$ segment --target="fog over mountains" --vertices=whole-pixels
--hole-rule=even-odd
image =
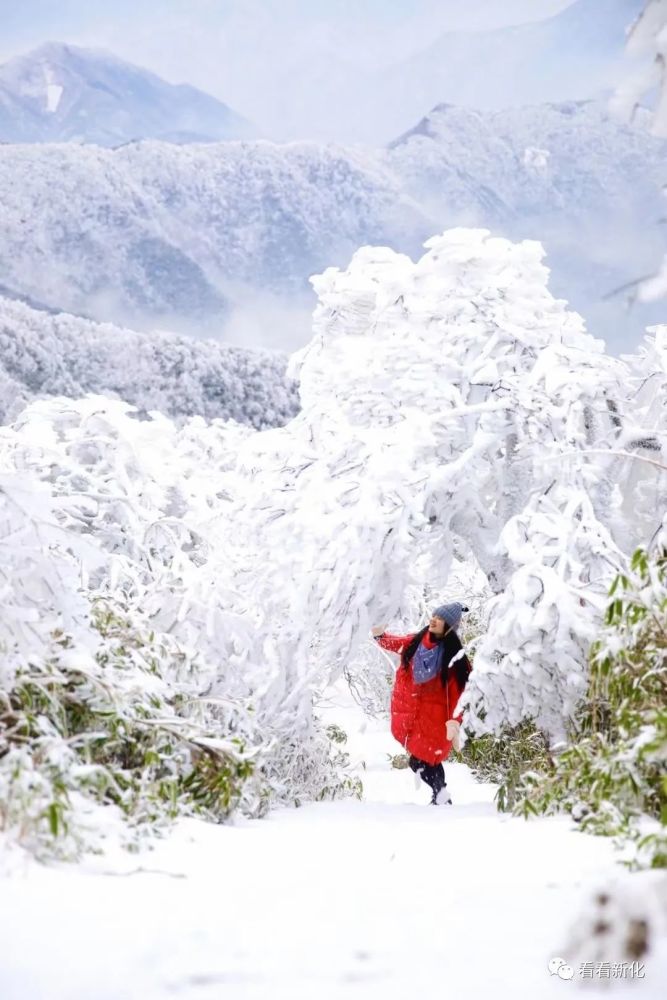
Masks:
[[[359,245],[371,241],[417,249],[429,226],[417,203],[402,193],[400,180],[388,168],[382,153],[349,151],[315,144],[276,145],[266,142],[178,146],[148,141],[110,150],[95,146],[55,145],[0,146],[0,197],[5,207],[0,232],[0,272],[7,292],[47,306],[146,327],[158,323],[189,332],[220,332],[231,302],[248,301],[261,292],[281,295],[284,301],[308,291],[308,276],[332,263],[343,263]]]
[[[578,0],[560,13],[544,20],[492,30],[472,32],[444,32],[423,49],[397,64],[386,68],[377,79],[381,101],[387,105],[403,107],[408,93],[412,102],[425,110],[440,102],[490,110],[497,110],[524,105],[599,98],[615,85],[621,67],[625,31],[642,8],[642,0]]]
[[[247,137],[253,126],[223,104],[191,87],[175,86],[106,53],[50,43],[0,68],[0,240],[0,293],[36,306],[143,329],[222,337],[232,343],[291,350],[308,340],[313,299],[308,277],[331,265],[345,266],[358,245],[386,245],[414,256],[431,234],[456,225],[487,228],[500,235],[541,240],[552,272],[551,288],[587,318],[591,331],[619,350],[632,346],[647,324],[662,319],[662,306],[636,305],[628,312],[623,296],[609,293],[654,269],[665,247],[661,226],[667,143],[651,135],[640,115],[631,126],[610,117],[606,99],[551,101],[498,110],[466,107],[447,98],[386,146],[354,146],[308,141],[281,144]],[[499,41],[515,46],[535,69],[554,47],[606,69],[619,54],[623,27],[631,20],[640,0],[580,0],[548,22],[436,39],[410,71],[438,84],[444,97],[463,93],[465,60],[493,68]]]
[[[112,150],[90,145],[6,145],[0,147],[0,272],[6,293],[59,309],[149,329],[157,325],[179,331],[222,334],[233,310],[255,304],[263,295],[275,297],[262,344],[290,349],[307,338],[309,276],[332,264],[345,265],[355,248],[366,243],[387,245],[413,255],[428,236],[452,225],[483,226],[506,236],[542,239],[553,274],[553,289],[598,324],[594,331],[619,348],[634,339],[657,312],[638,306],[628,314],[622,298],[603,301],[607,292],[650,270],[662,250],[660,184],[665,175],[667,144],[638,124],[630,128],[612,119],[601,102],[581,102],[488,113],[441,105],[387,149],[359,149],[309,143],[279,145],[263,141],[181,146],[144,140]],[[285,323],[280,310],[303,304],[301,324]]]
[[[192,79],[230,102],[263,129],[264,135],[285,140],[311,138],[323,141],[383,145],[410,127],[434,106],[442,102],[493,111],[523,105],[599,98],[613,88],[628,65],[624,52],[625,31],[640,11],[642,0],[575,0],[555,14],[539,19],[541,2],[525,3],[524,12],[534,11],[535,21],[486,28],[487,20],[474,15],[480,0],[469,3],[421,0],[418,4],[387,4],[384,17],[374,17],[367,4],[359,4],[354,16],[340,13],[353,4],[312,5],[337,10],[336,16],[320,15],[327,30],[306,32],[310,18],[298,4],[285,4],[285,14],[272,25],[273,48],[265,45],[263,35],[243,37],[246,53],[255,41],[263,55],[251,73],[243,72],[242,55],[221,32],[222,58],[212,57],[200,68],[180,46],[177,64],[191,66]],[[495,0],[483,6],[497,8],[492,22],[510,18],[511,3]],[[171,73],[171,63],[152,50],[153,64]],[[394,31],[388,32],[386,22],[394,20]]]

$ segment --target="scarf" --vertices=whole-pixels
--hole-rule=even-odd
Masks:
[[[421,684],[431,680],[439,674],[443,645],[441,640],[432,641],[427,631],[417,649],[412,662],[414,683]]]

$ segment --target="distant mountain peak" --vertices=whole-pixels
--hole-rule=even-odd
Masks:
[[[0,142],[89,142],[112,147],[138,139],[153,138],[171,141],[214,141],[251,137],[255,130],[247,121],[219,100],[189,85],[168,83],[152,72],[125,61],[102,49],[92,49],[51,41],[0,66]]]
[[[438,103],[412,128],[404,132],[386,146],[388,150],[397,150],[419,137],[441,142],[443,137],[476,129],[482,134],[500,129],[502,133],[511,132],[515,124],[531,122],[537,129],[540,118],[551,128],[567,128],[569,119],[578,127],[589,129],[592,134],[613,117],[606,100],[582,98],[523,105],[519,108],[489,109],[477,109],[445,102]],[[640,129],[645,126],[643,109],[639,109],[633,123],[624,127],[630,129]]]
[[[570,5],[546,19],[473,32],[446,31],[432,38],[424,48],[382,70],[377,100],[377,114],[388,118],[387,107],[401,124],[416,120],[415,105],[421,112],[441,101],[450,106],[487,110],[581,99],[599,99],[619,84],[624,70],[624,49],[627,33],[642,8],[643,0],[575,0]]]

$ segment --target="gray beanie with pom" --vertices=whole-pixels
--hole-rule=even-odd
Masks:
[[[432,612],[433,615],[444,620],[452,629],[456,631],[460,625],[462,614],[470,609],[458,602],[453,603],[445,604],[438,607]]]

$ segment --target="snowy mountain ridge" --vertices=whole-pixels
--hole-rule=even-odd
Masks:
[[[0,199],[5,207],[0,242],[1,283],[14,295],[33,298],[44,305],[126,324],[218,333],[232,299],[256,294],[257,289],[291,295],[306,292],[308,276],[332,263],[344,263],[358,246],[373,240],[418,248],[429,227],[416,202],[402,193],[401,184],[379,153],[303,142],[280,146],[265,141],[182,146],[146,141],[113,150],[68,144],[0,146]]]
[[[640,10],[641,0],[574,0],[566,8],[549,17],[503,27],[454,30],[443,11],[434,11],[429,34],[420,34],[421,44],[392,50],[375,66],[367,60],[368,48],[301,44],[284,67],[275,56],[267,66],[252,67],[262,99],[251,104],[266,133],[294,141],[309,138],[326,141],[380,144],[409,127],[425,110],[441,101],[489,109],[525,104],[526,96],[539,103],[599,97],[611,84],[618,71],[626,31]],[[176,142],[250,137],[249,125],[214,98],[191,87],[176,87],[106,52],[50,42],[0,67],[0,141],[91,141],[109,145],[140,138],[169,138]],[[233,73],[224,73],[224,89],[240,93]],[[219,55],[223,61],[232,41],[227,38]],[[295,77],[304,82],[294,100]]]
[[[250,123],[217,99],[191,86],[170,84],[148,71],[126,62],[105,51],[55,43],[47,43],[28,53],[10,60],[0,67],[0,142],[89,142],[111,147],[140,138],[155,138],[174,142],[215,141],[249,137],[255,132]]]
[[[612,117],[604,101],[570,101],[496,111],[478,111],[440,104],[415,127],[391,144],[389,153],[394,171],[402,177],[406,193],[418,199],[440,228],[454,224],[484,224],[513,239],[539,239],[546,248],[553,292],[569,300],[612,345],[627,346],[644,326],[663,320],[662,310],[656,306],[629,312],[622,297],[605,299],[614,289],[654,270],[665,248],[659,220],[664,215],[664,185],[667,142],[648,133],[648,115],[639,113],[631,126]]]
[[[443,103],[433,108],[417,125],[389,145],[389,159],[394,170],[403,178],[410,194],[438,198],[449,211],[459,194],[451,187],[455,178],[468,177],[472,186],[468,197],[483,201],[482,190],[495,193],[499,214],[511,217],[557,211],[577,212],[599,210],[618,198],[643,199],[654,205],[665,177],[664,162],[667,143],[648,134],[648,118],[640,114],[632,126],[614,119],[603,102],[586,100],[534,105],[497,111],[474,110]],[[546,156],[535,159],[530,152],[542,149]]]
[[[67,144],[0,147],[0,197],[4,208],[0,240],[1,283],[11,295],[32,299],[49,307],[133,326],[219,333],[233,306],[266,293],[308,304],[308,277],[330,265],[345,265],[358,245],[384,244],[414,256],[430,234],[452,225],[483,226],[510,237],[542,239],[552,271],[552,288],[593,321],[593,328],[624,348],[656,315],[646,306],[627,313],[621,300],[601,301],[606,292],[652,269],[663,248],[657,220],[664,214],[661,193],[667,144],[639,126],[627,126],[611,117],[603,102],[565,102],[496,112],[440,105],[413,129],[382,150],[304,143],[278,145],[265,141],[178,146],[146,141],[114,150]],[[292,347],[304,341],[307,330],[291,332],[291,318],[270,346]]]
[[[109,324],[100,324],[62,313],[50,314],[0,296],[0,423],[8,423],[33,399],[57,396],[77,398],[92,392],[121,399],[145,411],[157,410],[173,419],[197,415],[209,420],[230,420],[256,428],[280,426],[296,414],[298,406],[295,386],[285,377],[286,357],[259,350],[247,351],[215,342],[155,332],[148,336]]]

